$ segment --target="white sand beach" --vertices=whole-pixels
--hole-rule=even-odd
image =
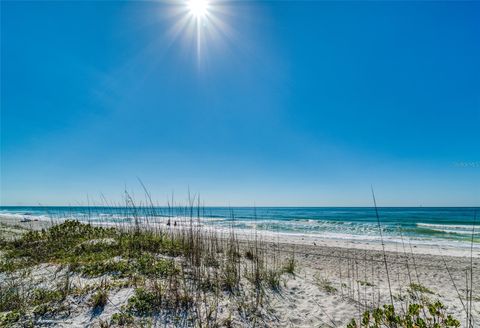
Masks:
[[[294,255],[296,265],[295,274],[283,274],[281,278],[281,288],[267,293],[268,306],[259,325],[269,327],[345,327],[351,318],[359,318],[364,310],[391,303],[392,298],[396,307],[401,307],[403,299],[414,294],[432,300],[439,300],[447,306],[446,312],[455,316],[464,326],[466,318],[467,291],[465,287],[466,275],[470,275],[469,268],[473,267],[473,296],[472,309],[474,326],[480,323],[480,261],[478,252],[474,253],[472,259],[468,250],[462,249],[455,250],[414,247],[407,243],[403,245],[387,245],[387,251],[383,253],[380,245],[374,244],[339,242],[318,238],[294,237],[286,238],[282,236],[272,237],[256,236],[265,240],[262,245],[281,260]],[[126,303],[133,293],[133,288],[117,286],[110,291],[108,303],[100,313],[93,315],[87,301],[88,295],[81,298],[70,297],[68,301],[75,305],[66,317],[38,320],[37,325],[68,327],[92,327],[106,321]],[[45,264],[32,268],[31,283],[38,285],[56,285],[65,273],[65,268],[54,264]],[[12,235],[26,229],[41,229],[50,226],[51,222],[36,221],[22,222],[17,218],[2,216],[0,220],[3,236]],[[75,273],[69,279],[72,286],[91,286],[93,292],[103,278],[89,279]],[[253,241],[243,236],[240,240],[241,247],[247,247]],[[227,302],[221,305],[223,315],[230,313],[229,309],[232,305]],[[236,326],[245,326],[244,322],[234,316],[232,323]],[[159,318],[153,325],[169,325]],[[1,273],[2,281],[6,280],[6,273]]]

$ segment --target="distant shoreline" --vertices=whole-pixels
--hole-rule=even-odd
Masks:
[[[203,208],[217,208],[230,209],[234,208],[251,209],[267,209],[271,208],[284,209],[343,209],[341,208],[350,209],[375,209],[375,207],[371,205],[365,206],[270,206],[266,205],[258,206],[249,206],[245,205],[231,206],[226,206],[204,205]],[[122,208],[123,206],[88,205],[87,205],[1,205],[0,210],[3,208],[62,208],[66,209],[77,208]],[[404,206],[377,206],[377,209],[446,209],[450,208],[463,209],[476,209],[480,210],[480,205],[464,206],[416,206],[406,205]],[[169,206],[155,206],[155,208],[162,208],[167,209]],[[151,208],[151,206],[137,206],[137,208]],[[175,206],[173,207],[181,208],[185,206]]]
[[[331,248],[337,248],[372,251],[382,251],[382,244],[379,237],[375,240],[369,241],[349,239],[342,240],[331,238],[325,238],[320,235],[314,235],[264,231],[253,231],[249,230],[235,229],[235,233],[240,240],[245,241],[253,240],[256,236],[267,242],[288,245],[295,247],[312,246]],[[399,242],[384,241],[384,246],[386,251],[394,253],[403,253],[407,251],[416,254],[439,256],[470,257],[480,258],[480,245],[474,244],[472,253],[469,245],[458,247],[447,245],[438,245],[420,244],[416,241],[412,242],[405,238],[403,242]],[[66,220],[52,219],[29,219],[25,220],[20,216],[16,216],[0,214],[0,223],[12,226],[18,226],[33,230],[47,229],[53,225],[64,222]],[[80,222],[89,223],[96,225],[119,227],[132,225],[132,223],[122,223],[93,221],[89,222],[80,220]],[[213,226],[201,226],[208,231],[211,230],[228,235],[231,230]],[[149,224],[154,228],[161,227],[172,229],[183,229],[180,225],[176,227],[173,226],[167,227],[165,222],[154,222]],[[144,221],[141,225],[145,225]]]

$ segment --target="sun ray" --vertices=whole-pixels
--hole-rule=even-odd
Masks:
[[[198,65],[203,66],[210,49],[220,46],[222,39],[229,35],[231,31],[230,26],[225,21],[225,17],[228,16],[228,9],[225,3],[222,3],[217,0],[183,0],[179,2],[172,3],[171,9],[168,15],[173,23],[171,27],[167,32],[172,41],[181,40],[191,53],[195,53]]]

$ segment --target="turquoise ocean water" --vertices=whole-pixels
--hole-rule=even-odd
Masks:
[[[155,207],[143,208],[109,207],[0,207],[0,215],[42,220],[75,219],[92,222],[106,222],[118,224],[128,224],[133,222],[135,217],[140,220],[165,224],[170,220],[176,221],[187,220],[192,217],[203,225],[225,228],[233,227],[238,229],[262,231],[266,233],[308,235],[314,235],[324,238],[378,242],[379,228],[374,208],[362,207],[321,207],[317,208],[283,207],[260,207],[256,208],[240,207],[205,207],[200,209]],[[383,233],[386,241],[400,242],[402,238],[407,238],[415,243],[450,245],[468,248],[471,244],[475,211],[479,213],[480,208],[466,207],[441,207],[429,208],[425,207],[407,208],[378,208]],[[477,218],[473,239],[476,247],[480,246],[480,219]]]

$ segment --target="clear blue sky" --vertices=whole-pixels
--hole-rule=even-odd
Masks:
[[[85,203],[87,198],[98,199],[101,192],[110,200],[119,200],[124,189],[141,191],[137,177],[142,179],[156,200],[163,201],[174,191],[177,199],[184,200],[187,190],[200,193],[207,205],[285,205],[302,206],[371,205],[370,185],[374,185],[380,205],[445,206],[480,205],[480,2],[240,2],[210,3],[210,20],[202,23],[200,49],[192,26],[179,29],[184,18],[175,11],[185,6],[157,2],[1,1],[1,205]]]

